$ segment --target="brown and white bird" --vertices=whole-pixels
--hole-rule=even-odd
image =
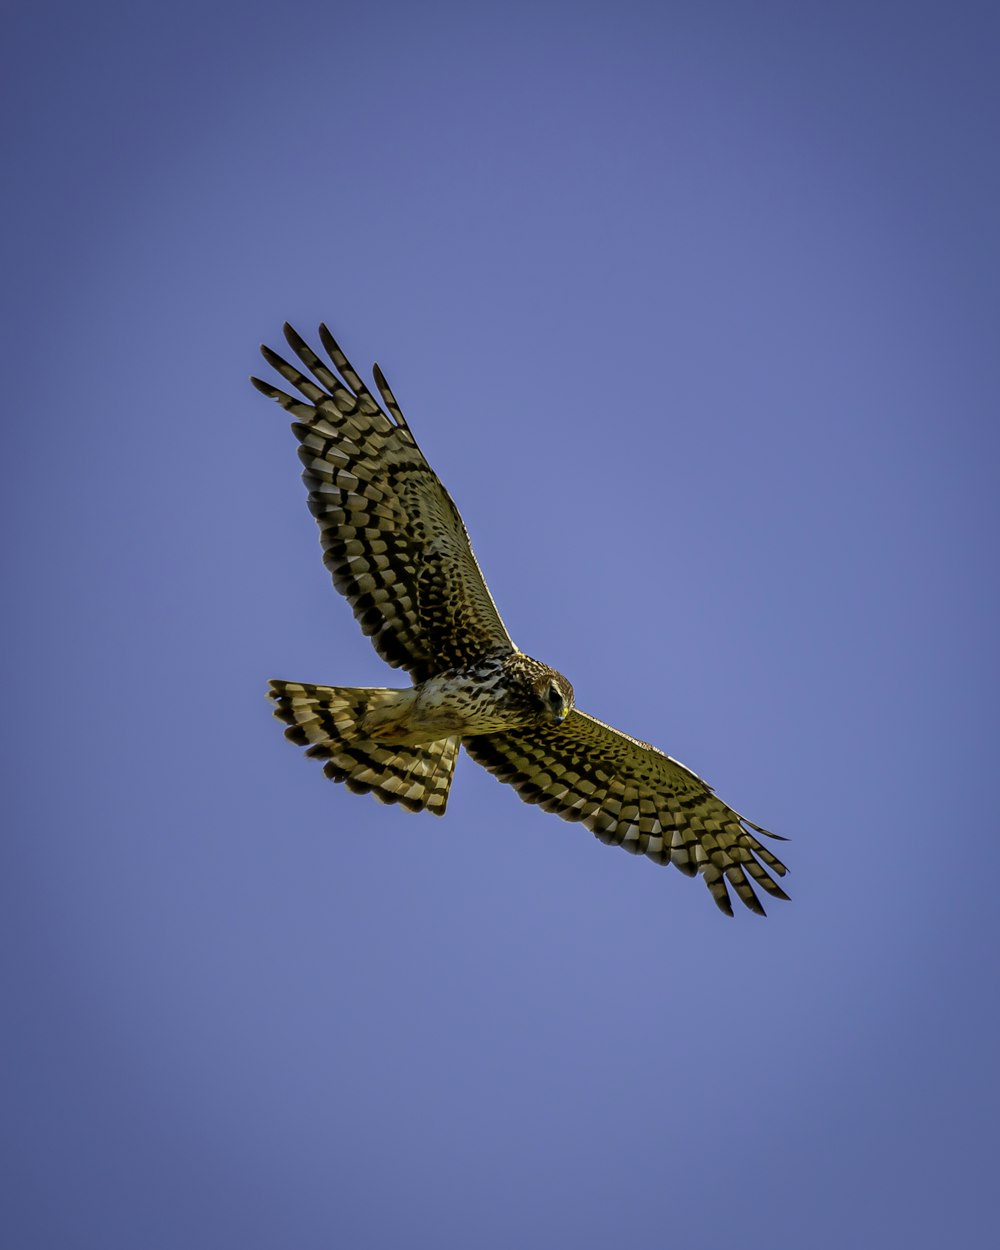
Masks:
[[[444,814],[459,746],[527,801],[587,827],[601,840],[703,878],[721,910],[732,916],[728,885],[751,911],[765,914],[750,879],[773,898],[788,898],[767,870],[784,876],[786,867],[753,834],[775,837],[726,806],[705,782],[672,757],[575,709],[573,688],[563,675],[522,653],[511,640],[485,583],[458,510],[424,458],[379,367],[372,372],[385,408],[377,402],[324,325],[318,330],[335,372],[286,323],[285,338],[312,378],[264,345],[262,356],[305,400],[254,377],[253,385],[292,414],[310,509],[319,525],[325,565],[383,660],[410,673],[412,686],[401,689],[335,687],[272,680],[270,692],[287,737],[323,763],[325,774],[352,790],[415,810]]]

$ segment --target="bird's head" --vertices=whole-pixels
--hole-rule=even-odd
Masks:
[[[552,670],[548,670],[536,683],[535,692],[541,704],[544,717],[556,725],[561,724],[574,706],[574,694],[572,685],[560,674]]]

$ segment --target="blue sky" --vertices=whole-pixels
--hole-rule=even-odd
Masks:
[[[8,804],[3,880],[5,1241],[18,1247],[677,1246],[688,1249],[970,1244],[987,1224],[997,1147],[996,634],[1000,161],[996,9],[972,4],[287,5],[20,6],[7,16],[5,278]],[[311,339],[324,318],[364,375],[378,359],[429,459],[461,507],[500,610],[519,645],[569,676],[582,707],[680,757],[751,818],[787,835],[790,903],[726,921],[700,883],[604,847],[461,760],[445,820],[411,816],[336,788],[284,741],[263,697],[267,678],[383,685],[388,675],[328,582],[284,415],[247,384],[286,317]]]

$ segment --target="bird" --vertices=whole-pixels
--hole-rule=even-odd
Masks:
[[[410,675],[409,687],[361,688],[273,680],[268,692],[287,738],[321,763],[327,777],[355,792],[414,811],[444,815],[459,749],[519,794],[520,799],[588,828],[599,840],[703,879],[720,911],[733,916],[730,889],[752,913],[766,914],[754,887],[775,900],[789,898],[777,881],[788,869],[755,835],[786,840],[749,821],[719,799],[706,781],[660,749],[611,727],[576,707],[573,686],[560,672],[520,651],[511,638],[484,579],[461,515],[420,449],[377,362],[372,369],[381,404],[360,377],[324,323],[318,330],[329,364],[286,322],[283,335],[300,365],[292,363],[264,344],[260,350],[268,365],[300,394],[293,395],[255,376],[252,386],[290,413],[310,509],[318,524],[325,565],[381,659]]]

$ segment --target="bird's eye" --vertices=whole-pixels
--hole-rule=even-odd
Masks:
[[[548,698],[553,707],[560,707],[562,704],[562,696],[558,687],[554,684],[550,686]]]

